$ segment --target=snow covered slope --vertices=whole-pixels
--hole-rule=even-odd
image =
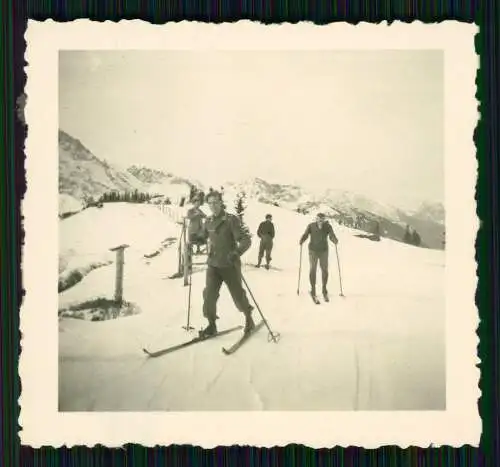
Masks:
[[[234,355],[224,356],[220,348],[235,341],[239,334],[234,333],[155,359],[147,359],[141,349],[146,346],[153,350],[179,343],[194,336],[181,327],[186,324],[188,293],[181,280],[166,279],[177,270],[176,244],[172,245],[146,261],[143,253],[166,237],[178,235],[181,227],[154,206],[109,204],[101,210],[78,216],[80,224],[64,234],[64,249],[80,256],[84,250],[103,254],[112,243],[123,242],[132,244],[125,257],[124,299],[137,304],[143,313],[117,320],[94,322],[72,319],[60,319],[59,364],[59,408],[63,411],[309,410],[437,410],[445,408],[444,255],[442,251],[417,248],[389,240],[373,242],[355,237],[353,230],[335,225],[345,298],[339,297],[339,276],[334,247],[330,249],[330,303],[313,304],[308,294],[307,249],[303,250],[300,295],[296,294],[299,262],[299,238],[311,218],[283,208],[250,200],[244,218],[254,236],[252,248],[243,257],[245,278],[273,330],[282,333],[279,344],[268,343],[266,329],[262,330]],[[102,296],[111,298],[114,288],[114,266],[96,268],[75,286],[60,294],[60,307]],[[273,255],[274,270],[256,269],[250,265],[256,261],[258,246],[255,231],[267,212],[273,215],[277,233]],[[204,275],[199,265],[192,278],[191,325],[198,328],[206,324],[201,312]],[[241,316],[223,285],[218,308],[220,330],[243,322]],[[233,204],[228,193],[226,200],[229,208]]]
[[[160,170],[151,168],[133,165],[126,170],[143,183],[147,191],[153,195],[158,194],[164,197],[169,197],[172,203],[177,204],[183,197],[188,199],[191,186],[193,183],[188,180]]]

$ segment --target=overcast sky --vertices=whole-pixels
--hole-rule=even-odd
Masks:
[[[407,197],[442,201],[444,194],[444,121],[443,56],[439,51],[260,51],[253,52],[139,51],[80,52],[60,52],[60,128],[80,140],[97,156],[124,167],[134,163],[163,169],[216,185],[226,181],[258,176],[271,181],[350,190],[391,202]]]

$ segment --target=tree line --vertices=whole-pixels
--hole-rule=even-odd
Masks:
[[[142,192],[137,189],[133,191],[127,191],[123,192],[113,191],[103,193],[102,195],[96,198],[89,196],[85,196],[84,200],[86,207],[91,207],[93,206],[102,207],[103,203],[121,202],[134,203],[145,203],[150,201],[154,198],[160,196],[159,194],[153,194],[145,192]],[[170,204],[170,202],[166,204]]]

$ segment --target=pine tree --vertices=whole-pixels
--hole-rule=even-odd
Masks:
[[[237,196],[235,203],[235,210],[237,215],[240,219],[240,221],[243,221],[243,215],[246,208],[246,206],[245,202],[246,196],[245,192],[239,192]]]
[[[412,244],[416,246],[420,246],[421,244],[421,238],[417,231],[415,230],[414,229],[412,236]]]
[[[407,224],[406,229],[403,239],[404,243],[411,244],[412,242],[412,235],[411,235],[409,226]]]
[[[237,197],[235,201],[235,211],[241,223],[243,229],[245,233],[250,234],[250,231],[244,220],[244,213],[246,209],[246,194],[243,190],[242,192],[238,193]]]

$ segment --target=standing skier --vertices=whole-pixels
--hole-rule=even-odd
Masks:
[[[273,240],[275,236],[275,230],[271,214],[267,214],[265,217],[265,221],[261,222],[257,230],[257,234],[260,239],[257,267],[260,267],[262,259],[265,253],[266,264],[265,266],[268,270],[270,265],[271,259],[271,254],[273,247]]]
[[[328,246],[327,237],[335,244],[339,243],[330,223],[325,218],[324,213],[319,213],[316,218],[315,222],[310,223],[299,241],[301,246],[310,235],[309,250],[310,271],[309,275],[311,290],[310,294],[315,301],[317,301],[316,290],[316,274],[318,261],[319,261],[322,277],[322,292],[325,300],[328,301],[328,292],[327,288],[328,276]]]
[[[216,320],[216,307],[221,286],[223,281],[228,288],[234,303],[240,312],[244,314],[246,320],[245,325],[245,333],[252,331],[255,325],[251,315],[253,308],[250,304],[242,284],[241,262],[240,257],[251,247],[251,239],[249,233],[244,228],[238,217],[224,211],[221,193],[213,191],[207,195],[206,200],[213,215],[208,217],[204,227],[205,237],[209,239],[209,246],[206,276],[206,284],[203,294],[204,301],[203,306],[203,315],[208,321],[208,326],[199,333],[203,337],[207,337],[217,333]]]
[[[200,208],[201,204],[201,200],[199,196],[198,196],[193,199],[194,206],[187,211],[187,216],[186,216],[189,220],[188,237],[190,245],[197,245],[197,250],[195,254],[200,254],[200,246],[205,243],[205,240],[203,232],[203,222],[206,217],[205,213]]]

